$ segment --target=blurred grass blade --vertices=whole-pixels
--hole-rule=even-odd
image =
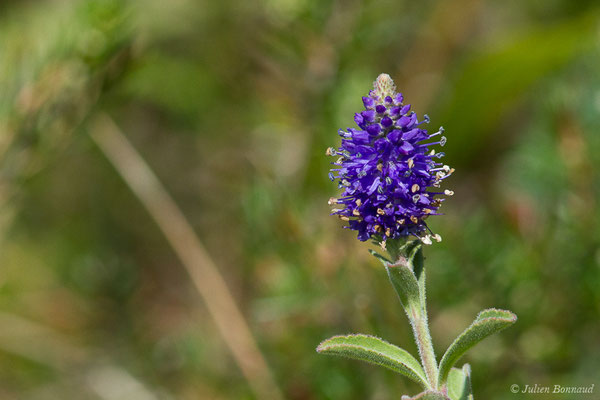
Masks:
[[[465,364],[462,369],[452,368],[449,373],[447,385],[448,395],[451,400],[473,400],[470,376],[471,370],[469,364]]]
[[[487,337],[494,333],[498,332],[515,323],[517,319],[516,315],[510,311],[494,309],[488,309],[479,313],[475,320],[450,346],[440,362],[438,384],[443,385],[448,377],[450,370],[462,355],[468,350]]]
[[[204,301],[223,339],[228,346],[256,396],[261,399],[282,399],[283,397],[273,378],[244,317],[236,303],[217,267],[181,211],[154,173],[108,115],[102,115],[94,121],[91,137],[142,203],[155,221],[181,261],[191,278],[193,283]]]
[[[373,336],[357,334],[342,336],[335,336],[324,341],[317,347],[317,352],[325,354],[329,354],[343,356],[349,358],[368,362],[369,363],[386,367],[405,376],[419,384],[425,389],[429,388],[423,369],[417,360],[409,353],[404,350],[381,339]]]
[[[531,90],[531,86],[550,73],[560,68],[595,44],[595,34],[599,20],[599,11],[586,13],[551,27],[538,28],[518,35],[473,59],[468,61],[457,70],[461,73],[450,84],[451,92],[442,102],[442,108],[440,118],[448,132],[457,132],[447,144],[447,153],[462,153],[466,162],[477,156],[491,135],[495,132],[505,113],[526,93]]]

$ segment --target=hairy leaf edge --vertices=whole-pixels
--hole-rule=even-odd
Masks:
[[[476,327],[483,325],[490,321],[501,321],[508,324],[490,333],[474,344],[472,347],[492,334],[500,332],[516,322],[518,318],[516,314],[511,311],[493,308],[489,309],[486,309],[479,312],[473,323],[462,332],[452,343],[448,348],[441,359],[439,365],[439,372],[438,383],[442,384],[446,382],[449,373],[451,369],[470,347],[464,351],[450,364],[448,364],[447,357],[451,349],[453,349],[456,343],[463,337],[465,333]],[[495,316],[483,317],[481,316],[489,312],[497,312],[506,314],[506,317]]]
[[[350,348],[359,349],[366,352],[374,354],[394,364],[403,366],[408,371],[400,371],[391,367],[391,366],[379,364],[368,360],[358,359],[358,360],[370,363],[371,364],[379,365],[401,374],[412,380],[420,385],[425,389],[432,389],[427,380],[425,373],[416,358],[407,351],[376,336],[360,334],[351,334],[349,335],[337,335],[329,338],[320,343],[316,349],[317,353],[336,355],[351,359],[357,359],[339,352],[331,351],[329,354],[329,350],[341,348]],[[377,340],[384,344],[391,346],[402,351],[415,362],[419,369],[417,370],[403,362],[388,356],[380,352],[354,344],[334,344],[328,343],[329,341],[340,338],[348,338],[350,337],[364,337]]]

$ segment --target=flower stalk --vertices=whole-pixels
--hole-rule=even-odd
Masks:
[[[426,304],[425,283],[425,271],[423,263],[422,247],[420,241],[412,241],[400,247],[395,240],[388,248],[391,258],[395,259],[395,263],[384,262],[390,280],[399,298],[411,325],[415,341],[417,345],[422,365],[426,374],[428,382],[432,388],[437,388],[438,372],[437,362],[429,328]],[[411,299],[404,295],[407,290],[405,281],[412,281],[413,277],[417,285],[411,284],[417,291],[416,295]]]
[[[444,146],[446,138],[440,135],[444,132],[443,128],[431,134],[423,127],[430,122],[426,114],[420,121],[410,104],[404,104],[403,94],[395,92],[395,86],[389,75],[381,74],[374,83],[374,89],[362,98],[364,109],[353,117],[357,127],[338,131],[342,139],[340,148],[328,147],[326,154],[337,158],[328,176],[333,181],[337,180],[342,192],[340,198],[331,198],[328,203],[334,207],[331,213],[348,222],[347,228],[358,231],[357,237],[361,242],[371,239],[385,246],[386,241],[405,239],[410,236],[418,237],[425,243],[432,243],[432,239],[440,241],[441,237],[430,232],[425,220],[433,215],[439,215],[438,211],[447,196],[451,196],[453,192],[439,190],[440,185],[455,170],[437,160],[444,156],[444,152],[436,152],[433,146]]]
[[[420,357],[430,385],[434,388],[438,386],[438,372],[437,363],[428,324],[428,321],[426,313],[419,315],[414,321],[410,321],[413,326],[413,332],[419,351]]]
[[[410,105],[403,105],[403,95],[398,93],[388,74],[381,74],[374,83],[374,88],[363,100],[365,111],[355,114],[354,120],[360,129],[339,130],[342,141],[341,148],[327,148],[327,155],[339,157],[330,173],[330,178],[337,181],[342,193],[341,198],[331,198],[328,204],[337,206],[331,212],[349,224],[345,227],[358,232],[358,239],[362,241],[370,239],[388,252],[389,258],[370,251],[384,265],[391,283],[410,322],[419,353],[420,362],[405,350],[373,336],[357,334],[333,337],[322,342],[316,349],[320,353],[337,355],[360,360],[385,367],[401,374],[419,384],[425,390],[414,397],[402,396],[402,400],[473,400],[470,381],[471,368],[467,363],[461,369],[453,367],[466,351],[486,337],[515,323],[517,316],[508,310],[489,309],[480,312],[473,323],[451,344],[438,364],[429,328],[426,302],[425,273],[422,245],[442,240],[440,236],[432,233],[425,221],[430,215],[439,215],[438,210],[445,198],[440,196],[452,196],[454,191],[438,189],[444,179],[452,173],[453,169],[436,161],[445,154],[433,151],[429,146],[444,145],[447,139],[441,135],[443,127],[431,135],[419,125],[430,122],[426,115],[420,123],[415,113],[410,111]]]

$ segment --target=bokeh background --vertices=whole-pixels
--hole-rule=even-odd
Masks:
[[[515,326],[479,345],[463,359],[472,364],[474,393],[478,399],[599,399],[600,391],[600,5],[594,0],[420,0],[218,0],[135,0],[41,1],[5,0],[0,3],[0,399],[26,399],[396,399],[419,388],[393,372],[356,362],[315,354],[315,346],[329,335],[353,332],[375,334],[416,353],[409,327],[383,270],[351,232],[329,215],[327,200],[337,189],[328,179],[327,146],[338,144],[337,130],[351,125],[353,115],[378,73],[388,72],[418,114],[429,113],[433,130],[443,124],[448,138],[445,161],[457,169],[446,185],[457,193],[444,206],[447,215],[430,219],[430,227],[445,239],[427,250],[429,312],[438,355],[481,309],[493,306],[513,310],[520,318]],[[510,393],[510,384],[596,386],[594,395],[522,395]],[[174,201],[164,196],[158,180]]]

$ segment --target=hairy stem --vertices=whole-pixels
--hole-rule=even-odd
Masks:
[[[420,319],[414,323],[415,328],[414,333],[421,357],[421,361],[432,387],[436,388],[438,384],[438,368],[430,332],[429,329],[426,299],[425,270],[424,265],[424,260],[421,245],[414,250],[414,254],[411,258],[413,270],[417,279],[419,288],[420,312]]]
[[[437,363],[428,324],[428,320],[425,308],[423,306],[419,312],[415,313],[411,316],[411,323],[415,340],[418,348],[421,361],[429,382],[432,388],[437,388],[437,380],[438,372]]]
[[[430,385],[433,389],[437,389],[438,381],[438,368],[428,324],[426,304],[424,260],[420,241],[402,242],[393,241],[387,249],[394,262],[385,264],[392,284],[408,317],[411,324],[421,360],[422,365]]]

